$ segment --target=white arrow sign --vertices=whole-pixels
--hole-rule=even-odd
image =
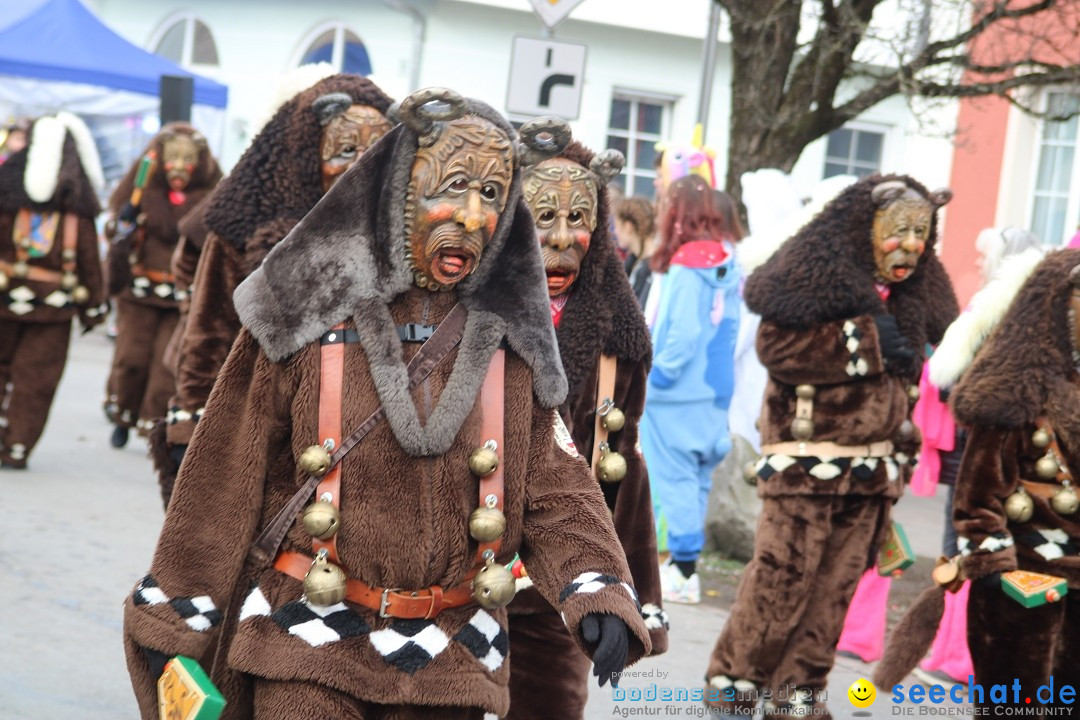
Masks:
[[[546,26],[551,30],[568,16],[574,8],[581,4],[585,0],[530,0],[534,10]]]
[[[568,120],[577,119],[579,112],[584,80],[586,55],[587,49],[585,45],[518,36],[514,38],[507,98],[507,109],[510,113],[533,116],[538,115],[555,115]]]

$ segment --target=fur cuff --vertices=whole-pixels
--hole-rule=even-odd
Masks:
[[[1007,572],[1017,569],[1017,559],[1015,547],[1012,545],[1011,538],[1008,538],[1009,544],[1003,549],[992,552],[976,552],[961,556],[961,566],[965,578],[973,580],[997,572]]]
[[[580,622],[586,615],[594,613],[615,615],[625,622],[630,634],[630,643],[627,661],[627,666],[652,653],[652,644],[650,634],[646,626],[636,592],[630,585],[613,576],[588,571],[580,575],[565,587],[559,595],[559,607],[564,622],[570,634],[585,654],[591,657],[594,649],[586,646],[581,637]]]

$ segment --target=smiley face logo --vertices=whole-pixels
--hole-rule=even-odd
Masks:
[[[853,706],[860,708],[866,708],[873,704],[876,698],[876,688],[870,681],[860,678],[848,688],[848,697]]]

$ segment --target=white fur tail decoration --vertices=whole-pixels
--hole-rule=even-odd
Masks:
[[[930,359],[930,381],[940,389],[948,389],[955,385],[972,362],[978,350],[996,327],[1010,306],[1017,293],[1047,253],[1047,247],[1030,248],[1006,259],[994,275],[972,298],[967,308],[948,328],[941,342]]]
[[[257,135],[279,108],[298,94],[306,90],[325,78],[333,75],[337,72],[331,64],[326,62],[321,62],[302,65],[281,76],[276,85],[273,98],[258,121],[251,136]]]
[[[56,113],[56,118],[72,135],[75,141],[81,165],[95,192],[100,194],[104,188],[104,175],[99,153],[90,131],[82,119],[66,110]]]
[[[66,131],[64,125],[54,117],[44,116],[35,121],[32,128],[23,182],[27,194],[32,201],[39,203],[46,203],[55,195],[62,158]]]

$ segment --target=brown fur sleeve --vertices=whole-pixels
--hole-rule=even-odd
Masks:
[[[1018,431],[977,427],[969,433],[955,487],[953,519],[962,556],[961,565],[966,576],[973,579],[998,571],[1016,570],[1016,553],[1012,537],[1008,529],[1004,508],[1005,499],[1017,488],[1020,477],[1017,461]]]
[[[585,615],[593,613],[612,614],[623,620],[629,629],[628,665],[651,652],[651,641],[643,620],[640,604],[630,584],[630,573],[601,492],[587,464],[572,447],[556,441],[554,429],[556,412],[534,403],[525,507],[525,521],[521,555],[538,590],[544,598],[562,613],[568,630],[583,651],[591,657],[595,648],[586,646],[580,633],[580,624]]]
[[[244,560],[261,515],[265,479],[271,458],[287,440],[289,429],[289,405],[295,391],[286,366],[269,362],[251,336],[243,333],[223,370],[219,390],[214,396],[185,457],[148,575],[141,580],[125,603],[124,627],[128,666],[144,718],[153,716],[153,681],[139,647],[150,647],[171,657],[179,653],[198,659],[212,648]]]
[[[190,413],[192,417],[170,425],[168,429],[168,442],[173,445],[187,444],[240,328],[240,322],[233,305],[232,294],[243,278],[241,253],[216,235],[211,235],[204,246],[195,276],[185,332],[179,347],[176,378],[177,392],[173,404],[181,410]]]
[[[100,312],[102,306],[106,299],[106,294],[101,261],[98,248],[97,233],[93,220],[89,218],[79,218],[76,266],[79,281],[89,292],[89,301],[78,308],[81,325],[88,330],[104,320],[106,313]],[[98,310],[95,314],[89,310]]]
[[[774,379],[790,385],[809,384],[835,384],[855,381],[884,372],[884,364],[878,342],[877,330],[872,316],[865,315],[848,320],[821,324],[807,330],[788,329],[769,321],[762,321],[758,333],[756,347],[760,360]]]

